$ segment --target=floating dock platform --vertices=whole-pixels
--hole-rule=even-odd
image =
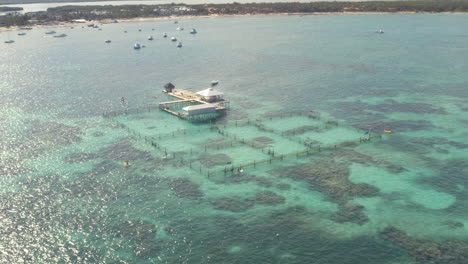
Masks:
[[[207,90],[196,93],[190,91],[178,89],[167,91],[165,91],[166,94],[172,97],[178,98],[179,100],[168,101],[159,103],[159,107],[160,109],[178,117],[182,119],[191,120],[209,120],[217,117],[227,109],[229,102],[222,99],[222,93],[216,91],[209,87],[210,92],[215,96],[208,95],[207,97],[199,94]],[[176,110],[182,110],[185,112],[179,112]]]

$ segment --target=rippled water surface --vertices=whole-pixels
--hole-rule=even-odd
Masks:
[[[101,25],[102,30],[79,26],[54,28],[59,33],[67,33],[66,38],[54,38],[44,34],[48,29],[34,29],[19,37],[15,31],[0,32],[0,132],[0,263],[403,263],[467,263],[468,233],[468,155],[468,74],[468,15],[394,15],[241,17],[180,20],[178,25],[168,20]],[[162,86],[170,80],[178,88],[195,91],[207,88],[212,80],[220,80],[219,88],[231,102],[231,108],[212,130],[210,124],[190,123],[153,108],[157,103],[169,99],[161,93]],[[338,144],[338,147],[283,159],[238,171],[222,173],[227,168],[302,151],[309,140],[314,147]],[[338,143],[368,137],[369,132],[383,138],[344,146]],[[164,31],[184,43],[183,49],[162,36]],[[103,118],[102,113],[123,113],[128,108],[129,113]],[[135,41],[145,45],[140,51],[132,49]],[[321,113],[321,119],[307,118],[310,113]],[[188,33],[192,27],[199,31],[195,36]],[[15,44],[3,44],[7,39],[15,39]],[[373,33],[380,28],[384,29],[384,34]],[[185,27],[185,31],[176,31],[177,26]]]

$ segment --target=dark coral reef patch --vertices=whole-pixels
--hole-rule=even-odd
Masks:
[[[217,198],[210,201],[214,209],[235,212],[242,212],[247,210],[251,208],[255,205],[258,204],[270,206],[273,206],[285,203],[285,197],[279,195],[274,192],[270,191],[263,191],[261,192],[257,192],[254,198],[246,198],[238,196],[224,197]]]
[[[409,236],[404,232],[394,227],[388,227],[379,234],[384,239],[395,243],[407,251],[410,255],[414,257],[418,263],[451,264],[464,264],[468,263],[468,242],[460,240],[448,240],[441,242],[437,242],[423,239],[419,239]]]
[[[349,169],[346,164],[337,162],[333,160],[323,160],[325,161],[315,164],[302,164],[290,167],[282,168],[277,173],[281,176],[304,181],[308,184],[310,189],[319,191],[329,196],[333,200],[340,204],[345,204],[350,200],[356,197],[366,197],[378,195],[379,191],[375,186],[363,183],[352,183],[349,179]]]
[[[171,189],[176,195],[180,197],[193,199],[197,200],[202,198],[203,197],[203,193],[200,189],[199,185],[185,178],[177,178],[169,180],[168,179],[168,183]]]

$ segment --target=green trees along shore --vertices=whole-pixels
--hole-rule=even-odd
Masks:
[[[300,3],[296,2],[292,3],[255,3],[241,4],[236,2],[228,4],[201,4],[197,5],[175,4],[153,5],[124,5],[114,6],[110,5],[100,6],[65,6],[50,8],[46,11],[22,14],[18,13],[13,13],[6,15],[0,16],[0,26],[17,26],[30,24],[62,22],[70,21],[76,19],[85,19],[90,20],[147,17],[185,16],[228,15],[257,14],[296,13],[347,12],[434,12],[468,12],[468,1],[457,0],[451,1],[377,1],[355,2],[320,2]]]

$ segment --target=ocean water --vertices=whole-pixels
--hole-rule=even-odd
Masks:
[[[2,99],[0,106],[0,263],[466,263],[468,240],[468,142],[468,64],[468,16],[464,14],[393,14],[381,15],[274,16],[183,19],[176,25],[170,20],[107,24],[100,30],[80,26],[55,28],[56,32],[69,34],[66,38],[54,38],[44,34],[48,29],[34,29],[19,37],[15,31],[0,32],[0,88]],[[220,80],[218,87],[232,104],[226,115],[212,123],[189,123],[154,108],[157,103],[169,99],[160,92],[164,83],[171,82],[178,88],[196,91],[209,87],[211,80]],[[225,173],[223,169],[253,162],[275,157],[309,149],[302,143],[311,140],[314,147],[332,145],[367,137],[369,132],[383,138],[325,150]],[[183,49],[162,36],[164,31],[184,43]],[[123,113],[127,109],[132,113],[103,118],[103,112]],[[132,49],[135,41],[145,45],[140,51]],[[308,118],[309,113],[320,113],[321,119]],[[199,31],[195,36],[188,33],[192,27]],[[15,39],[15,44],[3,44],[7,39]],[[176,31],[177,26],[185,26],[185,31]],[[373,33],[380,28],[384,29],[384,34]],[[149,143],[156,142],[161,148],[156,148]],[[152,34],[156,40],[145,40]]]

